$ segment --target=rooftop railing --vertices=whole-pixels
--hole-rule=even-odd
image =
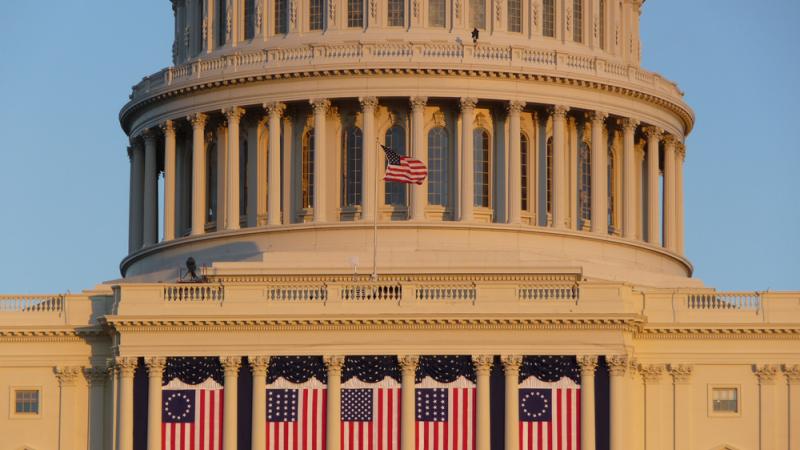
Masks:
[[[29,312],[33,313],[44,312],[62,312],[64,308],[64,295],[0,295],[0,312]]]

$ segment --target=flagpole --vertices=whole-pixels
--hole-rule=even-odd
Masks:
[[[374,167],[374,186],[373,195],[374,199],[373,214],[373,269],[371,277],[373,281],[377,279],[377,246],[378,242],[377,233],[377,221],[378,211],[377,207],[378,203],[377,199],[378,195],[378,161],[380,158],[376,157]],[[376,136],[376,154],[379,147],[378,139]]]

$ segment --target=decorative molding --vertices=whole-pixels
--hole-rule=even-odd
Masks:
[[[87,382],[91,386],[98,386],[104,384],[108,376],[109,371],[109,367],[105,366],[94,366],[92,367],[87,367],[83,368],[83,374]]]
[[[509,114],[516,113],[514,114],[519,114],[525,107],[527,103],[523,101],[515,100],[511,100],[506,106],[506,110],[507,110]]]
[[[323,357],[323,361],[327,369],[329,378],[332,376],[336,377],[340,375],[342,371],[344,363],[345,357],[341,355],[326,355]]]
[[[767,364],[765,365],[758,365],[754,366],[754,372],[760,384],[772,384],[778,371],[778,366],[774,364]]]
[[[416,17],[414,18],[419,17],[420,4],[420,0],[413,0],[413,16]]]
[[[598,357],[595,355],[578,355],[577,358],[577,362],[581,370],[581,374],[594,374],[598,365]]]
[[[256,34],[263,34],[262,26],[263,14],[263,9],[262,0],[256,0],[255,9],[255,24]]]
[[[769,326],[752,326],[741,324],[734,326],[716,326],[701,323],[694,326],[666,327],[644,327],[636,332],[635,339],[685,339],[689,340],[708,339],[800,339],[800,326],[793,327]]]
[[[517,376],[522,363],[522,355],[501,355],[501,359],[504,369],[506,376]]]
[[[690,379],[693,372],[693,366],[680,364],[681,365],[675,365],[669,364],[668,370],[673,379],[673,384],[684,384],[688,383]]]
[[[331,104],[330,100],[326,99],[313,99],[308,102],[311,104],[315,114],[326,114],[330,109]]]
[[[412,111],[414,110],[421,109],[425,110],[424,109],[428,101],[428,97],[420,96],[410,97],[410,104]]]
[[[461,97],[459,100],[460,108],[462,112],[466,110],[473,110],[476,106],[478,101],[477,98],[469,97]]]
[[[472,362],[475,369],[477,375],[488,375],[491,371],[493,364],[493,355],[472,355]]]
[[[116,371],[120,377],[133,377],[135,370],[138,365],[138,358],[134,357],[125,357],[117,356],[114,360],[114,367]]]
[[[196,113],[186,117],[186,120],[190,122],[193,128],[204,128],[208,121],[208,116],[203,113]]]
[[[370,10],[370,15],[374,21],[377,17],[377,0],[370,0],[369,6]]]
[[[286,110],[286,104],[279,102],[270,102],[268,103],[263,103],[262,105],[268,115],[276,114],[280,119],[283,115]]]
[[[77,366],[59,366],[54,368],[54,372],[57,379],[61,387],[75,386],[79,375],[83,373],[83,367]]]
[[[461,20],[462,4],[462,0],[454,0],[454,6],[455,16],[457,20]]]
[[[612,355],[606,357],[607,367],[608,365],[609,374],[613,376],[623,376],[628,368],[628,360],[627,356],[623,355]]]
[[[329,18],[330,22],[335,23],[336,15],[336,0],[329,0],[328,3]]]
[[[172,136],[175,134],[176,130],[175,124],[173,120],[167,120],[162,123],[160,127],[162,131],[165,136]]]
[[[361,106],[364,111],[370,110],[374,111],[374,110],[378,105],[378,98],[370,96],[371,97],[360,97],[359,102]]]
[[[787,379],[788,383],[793,385],[796,384],[800,384],[800,364],[796,364],[792,365],[783,365],[782,368],[783,372]]]
[[[640,121],[632,118],[623,118],[618,120],[618,125],[625,131],[631,132],[635,132],[636,128],[640,125]]]
[[[594,125],[596,124],[602,126],[608,117],[608,113],[601,111],[593,111],[588,113],[589,119]]]
[[[226,376],[230,373],[237,373],[241,366],[242,360],[242,356],[221,356],[219,358],[220,362],[223,367]]]
[[[146,357],[145,362],[150,377],[161,377],[166,366],[166,357]]]
[[[249,355],[248,358],[248,362],[253,376],[267,376],[268,370],[270,360],[270,356],[264,355]]]
[[[567,112],[571,109],[567,106],[563,105],[555,105],[547,109],[552,117],[555,118],[557,117],[561,119],[565,119]]]
[[[231,107],[222,109],[222,112],[225,116],[229,124],[235,122],[239,122],[241,118],[245,113],[244,109],[240,107]]]
[[[501,24],[502,22],[502,2],[496,0],[495,5],[495,20],[497,24]]]
[[[641,374],[644,381],[649,384],[655,384],[659,382],[665,370],[665,366],[662,364],[644,365],[638,364],[638,372]]]
[[[432,116],[434,126],[439,127],[446,127],[446,117],[443,111],[439,110],[438,110],[433,113],[433,118]]]
[[[653,126],[646,126],[642,128],[642,133],[646,136],[648,140],[654,140],[659,141],[664,133],[663,129]]]
[[[398,362],[400,366],[402,371],[404,372],[408,371],[414,374],[418,366],[419,362],[419,355],[402,355],[398,357]]]

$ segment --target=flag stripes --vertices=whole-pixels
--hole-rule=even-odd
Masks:
[[[456,382],[447,384],[435,383],[442,387],[432,388],[446,390],[446,410],[441,414],[433,413],[435,417],[426,417],[433,420],[419,420],[419,414],[420,408],[425,409],[425,397],[420,395],[421,385],[417,384],[417,416],[415,433],[416,437],[415,450],[476,450],[476,435],[475,428],[477,411],[476,410],[476,389],[474,384],[460,377]],[[433,381],[427,378],[422,385],[428,385],[427,381]]]
[[[566,378],[554,383],[545,383],[530,377],[535,383],[523,383],[520,392],[520,399],[524,396],[525,387],[536,386],[532,389],[544,391],[549,391],[550,398],[548,403],[549,415],[545,420],[525,420],[524,415],[520,414],[519,433],[519,450],[580,450],[580,387],[570,381],[565,383]]]
[[[315,379],[303,384],[293,384],[281,378],[267,387],[268,396],[266,431],[266,450],[325,450],[327,397],[327,389]],[[270,391],[288,393],[294,398],[296,394],[296,400],[293,404],[284,406],[291,409],[279,412],[271,413],[270,407],[276,405],[270,405]]]
[[[371,412],[369,420],[347,420],[354,412],[347,412],[344,408],[348,407],[352,408],[352,405],[343,405],[340,440],[341,450],[400,450],[400,422],[401,390],[397,383],[388,377],[379,383],[364,383],[355,378],[344,385],[371,390]],[[355,389],[343,387],[343,403],[346,396],[345,391]],[[357,410],[356,415],[364,410]]]
[[[162,416],[161,450],[222,450],[222,420],[224,400],[224,389],[210,378],[199,385],[188,385],[175,379],[162,388],[162,401],[165,412]],[[171,394],[179,391],[183,395],[188,395],[188,400],[184,410],[186,416],[172,419],[168,413],[170,409],[170,402],[176,398]]]
[[[384,178],[385,181],[391,181],[403,183],[412,183],[421,185],[428,174],[427,168],[423,162],[417,159],[405,156],[401,156],[385,146],[381,145],[386,155],[387,161],[386,172]]]

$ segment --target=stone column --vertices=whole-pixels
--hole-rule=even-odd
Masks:
[[[256,356],[249,356],[248,359],[252,374],[252,414],[251,437],[251,450],[264,450],[266,447],[266,411],[267,406],[266,391],[266,381],[268,369],[269,356],[260,355]]]
[[[375,110],[378,104],[378,99],[375,97],[363,97],[359,99],[362,109],[363,123],[362,158],[362,193],[361,200],[362,220],[372,222],[376,213],[375,209],[376,183],[375,178],[377,177],[376,166],[377,154],[375,133]]]
[[[635,131],[639,124],[639,121],[628,118],[620,120],[620,125],[623,130],[623,200],[622,204],[623,208],[623,237],[627,239],[635,239],[638,209],[636,203],[637,194],[636,191],[636,167],[634,151],[634,137]]]
[[[64,367],[59,366],[55,368],[55,374],[59,384],[60,393],[59,406],[59,450],[77,450],[76,433],[76,420],[77,416],[76,405],[78,401],[76,390],[77,379],[83,368],[74,366]]]
[[[281,224],[280,196],[281,192],[281,166],[280,161],[281,117],[286,107],[284,103],[275,102],[263,105],[267,111],[269,123],[268,156],[268,175],[267,179],[268,183],[267,197],[267,224],[274,226]]]
[[[329,355],[324,357],[324,361],[327,368],[327,418],[326,427],[327,431],[326,446],[326,450],[339,450],[341,444],[340,440],[341,416],[341,380],[342,370],[344,363],[344,357],[337,355]]]
[[[595,415],[595,373],[598,360],[597,356],[584,355],[577,358],[581,371],[581,402],[580,406],[581,416],[581,429],[580,434],[581,438],[580,447],[583,450],[596,450]]]
[[[520,113],[525,106],[525,102],[519,101],[511,101],[507,106],[509,126],[509,158],[507,166],[507,175],[506,179],[507,183],[508,201],[508,223],[515,224],[521,224],[521,201],[522,195],[521,188],[521,153],[520,142],[521,138],[520,123]]]
[[[659,191],[659,145],[663,130],[652,126],[647,126],[643,130],[647,138],[647,241],[653,245],[661,245],[660,212],[658,195]]]
[[[645,450],[657,450],[661,448],[662,439],[663,441],[661,426],[661,412],[664,407],[661,403],[660,386],[660,380],[664,370],[663,365],[650,365],[646,366],[642,366],[638,369],[642,375],[645,385]]]
[[[105,403],[105,389],[107,373],[107,369],[105,366],[83,367],[83,376],[88,384],[89,392],[89,409],[90,413],[88,417],[88,449],[93,450],[102,450],[105,444],[104,437],[106,428],[105,423],[106,412]]]
[[[224,370],[223,432],[222,430],[223,445],[222,450],[237,450],[237,425],[238,421],[237,414],[238,380],[238,371],[241,365],[241,356],[227,356],[219,358]]]
[[[775,379],[778,369],[777,365],[764,365],[756,366],[755,370],[755,374],[758,379],[759,385],[759,440],[760,444],[759,448],[763,450],[775,448],[776,426],[777,419],[775,413],[776,406],[775,383]]]
[[[133,450],[133,376],[138,362],[136,357],[116,357],[115,366],[117,374],[119,390],[117,434],[117,442],[118,450]]]
[[[313,172],[314,176],[313,197],[313,221],[319,223],[323,223],[327,221],[327,206],[326,197],[327,193],[326,170],[326,122],[327,112],[330,106],[330,101],[326,99],[316,99],[311,101],[314,112],[314,165]],[[332,428],[328,426],[328,433],[331,434]],[[338,427],[335,433],[339,433]]]
[[[413,157],[421,161],[428,167],[428,149],[425,141],[424,128],[424,109],[427,102],[427,97],[414,97],[410,98],[411,114],[412,142]],[[411,209],[410,218],[415,221],[421,221],[425,219],[425,210],[427,205],[428,195],[428,179],[426,178],[422,185],[412,187],[410,190],[411,201],[410,202]]]
[[[143,246],[149,246],[154,245],[157,241],[158,217],[158,198],[157,200],[158,188],[157,155],[157,135],[154,129],[146,129],[143,133],[144,143],[145,143],[143,195],[144,200],[143,213]]]
[[[505,376],[505,427],[504,431],[505,439],[505,450],[519,450],[519,370],[522,363],[522,356],[518,355],[502,355],[502,361],[504,366]]]
[[[477,99],[466,97],[460,98],[462,134],[460,159],[461,163],[460,215],[460,221],[465,222],[473,220],[474,200],[474,160],[473,135],[474,109],[477,103]]]
[[[206,205],[206,157],[205,128],[207,121],[207,115],[200,113],[187,117],[192,125],[193,131],[192,174],[192,205],[191,212],[192,216],[191,229],[191,235],[199,235],[205,233]]]
[[[477,404],[475,405],[477,413],[476,434],[476,450],[490,450],[491,448],[490,395],[490,377],[493,360],[493,355],[473,355],[472,359],[477,378],[476,389]]]
[[[683,180],[683,166],[685,159],[685,145],[679,142],[676,146],[677,154],[675,172],[676,220],[675,227],[676,241],[676,251],[682,255],[685,253],[684,235],[684,203]]]
[[[175,239],[176,197],[176,131],[172,120],[167,120],[162,125],[162,129],[165,138],[164,179],[164,203],[163,234],[165,241]]]
[[[552,209],[553,225],[555,228],[562,229],[567,227],[567,182],[566,177],[567,173],[565,136],[566,114],[569,110],[567,106],[555,105],[551,110],[553,136],[552,137],[552,150],[553,154],[552,159]]]
[[[669,370],[673,380],[674,412],[674,449],[691,450],[692,446],[692,426],[691,391],[690,380],[692,372],[692,366],[682,365],[670,365]]]
[[[161,450],[162,397],[162,381],[163,373],[166,363],[166,358],[162,357],[150,357],[145,359],[149,375],[148,394],[148,405],[147,414],[148,418],[147,441],[147,450]]]
[[[401,368],[402,377],[401,382],[401,434],[401,450],[416,450],[415,428],[415,405],[416,401],[415,394],[415,375],[419,360],[419,357],[415,355],[403,355],[398,357],[399,364]]]
[[[797,364],[789,366],[784,366],[783,370],[788,382],[788,388],[789,406],[788,415],[796,424],[800,417],[800,365]],[[789,426],[789,434],[788,439],[789,443],[788,448],[793,449],[800,448],[800,427],[794,426]]]
[[[144,151],[140,139],[131,139],[131,145],[129,148],[131,164],[130,193],[129,230],[129,253],[133,253],[141,248],[143,243],[143,194],[144,170]]]
[[[607,113],[596,111],[590,114],[591,124],[591,150],[590,154],[591,162],[591,230],[595,233],[602,235],[608,235],[608,146],[603,134]]]
[[[226,117],[228,125],[227,136],[228,143],[227,148],[227,161],[226,192],[224,229],[229,230],[238,230],[240,225],[240,121],[245,112],[244,108],[236,107],[233,107],[222,110]],[[220,214],[218,214],[218,221],[221,220]]]
[[[664,241],[664,247],[673,252],[677,252],[676,237],[676,189],[675,166],[675,148],[676,140],[674,136],[667,134],[664,138],[664,175],[663,198],[663,219]]]
[[[607,357],[607,361],[610,378],[610,443],[610,450],[623,450],[625,443],[625,428],[626,424],[625,409],[625,375],[628,365],[627,356],[616,355]]]

